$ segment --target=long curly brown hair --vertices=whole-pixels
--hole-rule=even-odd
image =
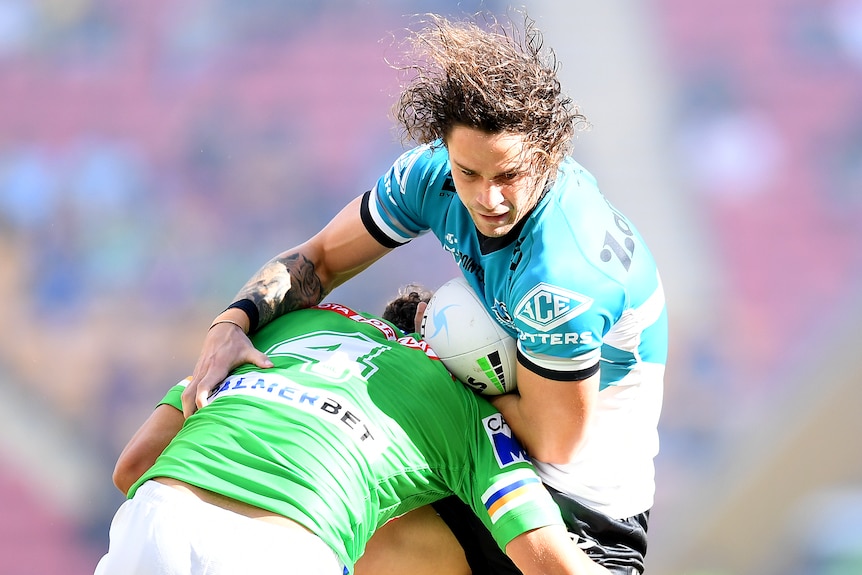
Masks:
[[[425,15],[422,28],[409,34],[405,51],[409,64],[390,64],[405,77],[405,85],[391,113],[402,129],[401,140],[424,144],[445,141],[453,126],[461,125],[491,133],[524,134],[530,157],[525,159],[536,174],[551,176],[565,156],[570,152],[576,130],[589,126],[586,119],[572,99],[562,92],[557,75],[559,65],[553,51],[543,49],[544,38],[532,19],[523,12],[523,25],[517,26],[512,19],[504,24],[491,15],[476,14],[470,19],[455,22],[434,14]]]
[[[414,321],[418,305],[422,302],[428,302],[433,294],[430,291],[418,284],[409,284],[400,289],[398,295],[388,302],[382,315],[383,318],[391,322],[405,333],[412,333],[416,331]]]

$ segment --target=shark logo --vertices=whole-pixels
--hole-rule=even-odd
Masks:
[[[447,341],[449,341],[449,328],[446,316],[446,311],[454,307],[459,307],[453,303],[435,311],[433,317],[433,322],[435,329],[434,333],[430,334],[425,334],[425,323],[421,326],[424,336],[429,339],[436,338],[441,332],[445,332]]]
[[[499,323],[504,326],[515,330],[514,321],[508,311],[506,304],[503,302],[496,299],[491,307],[491,311]]]

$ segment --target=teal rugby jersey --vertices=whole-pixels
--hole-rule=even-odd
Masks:
[[[249,365],[236,370],[215,393],[209,404],[187,419],[182,429],[152,467],[130,491],[130,498],[142,481],[159,476],[172,477],[288,517],[304,525],[330,545],[350,570],[374,531],[386,521],[425,504],[455,494],[471,505],[502,547],[519,534],[538,527],[563,523],[557,509],[501,415],[489,403],[455,382],[426,344],[383,321],[336,304],[323,304],[315,308],[293,312],[271,322],[253,337],[254,344],[271,358],[276,367],[264,370]],[[163,402],[181,409],[182,382],[169,392]]]
[[[575,461],[563,467],[537,463],[538,470],[547,483],[596,509],[621,519],[651,508],[654,489],[653,459],[658,450],[657,423],[660,411],[668,338],[664,293],[653,257],[634,225],[602,196],[592,175],[570,158],[562,163],[555,180],[531,214],[503,238],[481,237],[455,191],[446,148],[424,145],[405,152],[362,200],[362,219],[368,231],[384,245],[395,248],[430,230],[454,257],[464,275],[503,327],[518,338],[518,360],[532,371],[552,380],[569,381],[584,379],[601,369],[600,398],[596,421]]]

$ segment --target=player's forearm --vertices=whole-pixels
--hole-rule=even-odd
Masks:
[[[179,431],[184,423],[183,412],[168,404],[160,404],[136,432],[124,448],[116,463],[112,478],[116,486],[123,494],[127,494],[132,485],[152,466],[156,459]]]
[[[315,305],[321,301],[327,293],[320,278],[316,272],[314,263],[304,255],[296,250],[282,253],[266,263],[240,290],[235,299],[238,303],[245,299],[252,304],[258,315],[254,318],[254,312],[246,307],[242,307],[250,319],[249,331],[255,331],[267,324],[273,319],[291,311],[302,309]]]
[[[516,393],[511,393],[489,398],[491,402],[501,413],[517,439],[532,457],[541,461],[554,464],[555,454],[550,451],[548,442],[544,440],[543,434],[538,426],[541,421],[531,421],[528,414],[523,411],[522,398]]]
[[[609,571],[592,560],[572,541],[564,528],[558,525],[539,528],[520,535],[506,545],[506,552],[524,575],[610,575]]]
[[[273,319],[288,312],[316,305],[332,290],[368,267],[391,249],[380,244],[367,230],[362,222],[360,214],[361,196],[347,205],[324,229],[304,243],[275,257],[262,267],[243,287],[237,294],[236,302],[248,302],[243,309],[250,318],[251,332],[265,325]]]
[[[563,419],[553,417],[547,412],[551,409],[545,402],[531,406],[523,397],[516,393],[490,397],[492,403],[501,413],[517,439],[522,444],[533,459],[547,463],[564,464],[572,460],[583,441],[585,427],[577,424],[583,421],[583,416],[574,413]]]
[[[547,379],[519,364],[517,372],[518,393],[504,394],[493,398],[492,402],[501,412],[517,438],[534,459],[547,463],[562,464],[570,462],[584,443],[598,399],[600,376],[599,371],[585,379],[576,381],[562,381]]]

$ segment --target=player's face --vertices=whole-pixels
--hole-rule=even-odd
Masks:
[[[459,198],[469,212],[479,232],[486,236],[497,237],[504,235],[534,207],[540,196],[541,186],[532,174],[526,161],[526,145],[524,136],[515,134],[490,134],[480,130],[459,125],[453,128],[447,138],[447,143],[454,182]]]

